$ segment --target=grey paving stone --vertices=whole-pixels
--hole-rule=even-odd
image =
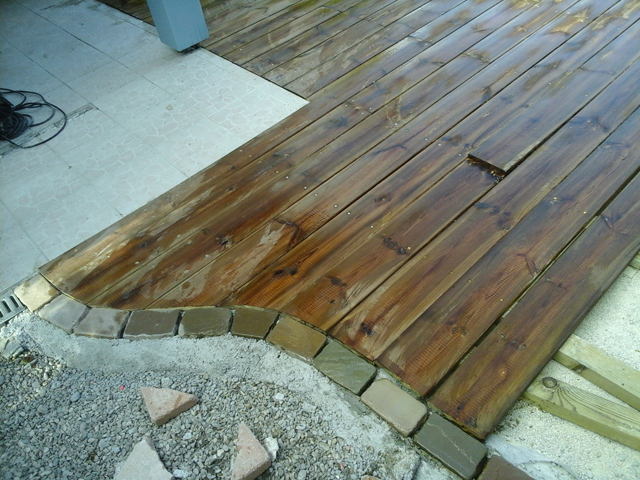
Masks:
[[[486,455],[486,448],[483,443],[464,432],[458,427],[434,412],[415,437],[414,441],[427,452],[438,459],[457,474],[465,479],[473,479],[477,472],[480,463]]]
[[[148,339],[168,337],[175,335],[177,327],[177,321],[180,311],[177,309],[161,309],[153,310],[136,310],[132,312],[124,331],[123,338],[132,340],[139,339]]]
[[[326,339],[325,335],[315,330],[288,316],[283,316],[271,331],[267,337],[268,341],[284,349],[288,352],[306,360],[312,359],[319,351],[325,343]]]
[[[88,309],[85,305],[65,295],[59,295],[37,312],[39,316],[60,328],[70,334],[80,319],[84,316]]]
[[[247,306],[232,307],[234,308],[233,322],[231,328],[231,333],[235,335],[252,338],[264,338],[275,321],[278,315],[276,311]]]
[[[178,332],[180,336],[187,337],[198,338],[212,336],[218,336],[226,334],[229,330],[231,318],[231,310],[226,308],[212,307],[200,307],[186,310],[185,309],[182,319],[180,323]]]
[[[101,338],[118,338],[121,334],[130,312],[126,310],[122,310],[106,308],[92,308],[74,329],[73,333],[77,335],[87,336]]]
[[[361,401],[388,422],[404,436],[410,435],[424,419],[427,414],[427,407],[421,402],[392,382],[387,379],[382,379],[374,382],[364,393],[361,397]]]
[[[481,474],[478,478],[478,480],[534,480],[530,476],[502,458],[494,455],[490,458]]]
[[[60,295],[60,292],[52,285],[40,274],[36,274],[14,290],[15,294],[28,309],[34,312]]]
[[[337,342],[331,341],[315,358],[313,361],[314,366],[320,371],[339,384],[356,394],[359,395],[366,386],[372,380],[376,373],[376,368],[361,357],[355,354]]]

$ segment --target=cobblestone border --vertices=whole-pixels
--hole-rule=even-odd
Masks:
[[[390,380],[390,374],[323,332],[297,318],[272,310],[247,306],[212,306],[163,309],[123,310],[87,306],[61,292],[41,275],[37,274],[15,289],[15,295],[35,314],[70,334],[109,339],[151,339],[175,336],[198,338],[230,334],[263,340],[293,356],[315,366],[321,373],[359,397],[361,401],[405,437],[411,437],[416,445],[466,480],[474,479],[483,471],[480,478],[503,479],[509,478],[492,474],[485,470],[487,449],[481,441],[468,434],[400,385]]]

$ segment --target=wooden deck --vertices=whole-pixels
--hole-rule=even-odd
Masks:
[[[640,0],[258,0],[206,0],[203,4],[211,34],[204,47],[310,100],[306,107],[140,210],[42,268],[42,274],[63,291],[89,305],[129,309],[203,305],[252,305],[282,311],[317,327],[391,371],[442,413],[481,439],[489,433],[640,248]],[[111,5],[150,21],[143,0],[108,0]]]

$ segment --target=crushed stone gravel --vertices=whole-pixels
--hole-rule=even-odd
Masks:
[[[0,441],[0,480],[42,479],[112,479],[136,443],[146,435],[150,436],[165,467],[178,479],[229,479],[239,423],[245,422],[263,444],[270,437],[277,442],[277,458],[260,479],[338,479],[359,480],[366,474],[382,479],[413,480],[453,480],[459,478],[434,460],[426,456],[367,409],[352,394],[329,381],[309,365],[279,351],[264,342],[230,336],[196,340],[172,339],[149,341],[99,340],[69,336],[27,313],[17,317],[0,331],[0,347],[10,339],[12,351],[0,357],[0,420],[3,432]],[[142,386],[169,388],[196,395],[201,402],[160,427],[152,424],[139,392]]]

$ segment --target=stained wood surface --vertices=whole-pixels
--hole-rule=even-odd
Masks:
[[[640,0],[257,0],[202,1],[211,37],[202,46],[309,100],[308,105],[174,189],[40,269],[61,290],[87,304],[128,309],[204,305],[250,305],[280,310],[322,329],[393,373],[461,426],[480,438],[489,433],[638,248],[639,156]],[[144,0],[106,0],[111,5],[150,22]]]

